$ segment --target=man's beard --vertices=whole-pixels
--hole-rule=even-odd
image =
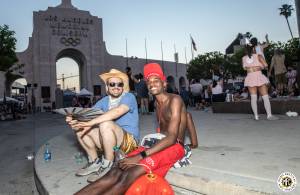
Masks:
[[[121,102],[122,96],[125,94],[123,93],[117,96],[118,95],[109,95],[109,109],[115,108],[115,107],[119,106],[120,100]]]
[[[121,93],[120,93],[116,95],[110,92],[108,92],[111,97],[113,98],[117,98],[121,96],[123,94]]]

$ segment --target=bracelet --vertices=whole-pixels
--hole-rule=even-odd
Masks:
[[[147,157],[147,155],[145,151],[141,151],[143,152],[140,152],[140,156],[141,155],[143,159]]]

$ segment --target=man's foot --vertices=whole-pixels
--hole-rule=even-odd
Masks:
[[[254,120],[258,121],[259,120],[259,116],[257,114],[255,117],[254,115]]]
[[[102,164],[102,159],[97,158],[94,162],[88,162],[88,164],[84,167],[78,170],[75,175],[78,176],[85,176],[98,171]]]
[[[270,121],[274,120],[278,120],[279,118],[273,115],[270,116],[269,117],[268,115],[267,120],[272,120]]]
[[[106,166],[108,167],[103,167],[103,164],[98,171],[90,175],[87,179],[88,182],[91,183],[92,183],[104,176],[108,171],[112,168],[113,162],[108,162],[110,163]]]

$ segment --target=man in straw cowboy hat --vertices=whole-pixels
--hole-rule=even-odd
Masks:
[[[88,182],[93,182],[103,176],[111,169],[114,158],[114,153],[113,149],[116,145],[126,154],[136,148],[139,137],[138,120],[138,109],[136,100],[133,94],[129,93],[129,89],[128,78],[126,74],[116,69],[112,69],[107,73],[101,74],[100,77],[106,85],[107,95],[96,103],[93,108],[101,109],[105,112],[98,117],[87,122],[78,122],[69,117],[66,120],[76,132],[79,142],[88,155],[89,162],[86,167],[84,167],[77,171],[76,175],[81,176],[90,175],[88,178]],[[103,157],[98,157],[97,150],[99,150],[103,155]]]
[[[167,85],[165,77],[159,64],[155,63],[151,63],[144,66],[144,76],[147,82],[147,86],[149,90],[156,98],[156,112],[160,129],[160,133],[164,134],[164,137],[153,146],[149,148],[141,147],[127,155],[128,156],[119,162],[119,166],[112,169],[102,178],[80,190],[76,195],[80,195],[87,194],[91,195],[102,194],[124,194],[133,182],[138,178],[151,170],[153,173],[163,177],[167,174],[168,170],[179,160],[183,158],[185,154],[183,143],[187,124],[187,114],[185,106],[180,96],[165,92],[166,85]]]

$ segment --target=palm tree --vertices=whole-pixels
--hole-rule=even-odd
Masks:
[[[293,36],[290,26],[288,19],[288,17],[290,17],[292,13],[293,9],[294,10],[292,6],[293,5],[283,4],[282,7],[279,8],[280,11],[280,15],[283,15],[286,19],[288,26],[292,39],[293,39]]]

